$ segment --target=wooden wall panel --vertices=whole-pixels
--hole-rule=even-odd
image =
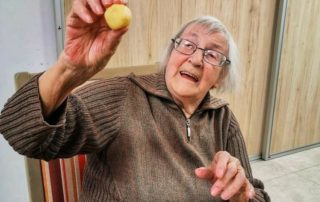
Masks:
[[[64,17],[66,18],[71,9],[73,1],[74,0],[64,0]]]
[[[248,148],[249,154],[254,157],[261,154],[261,144],[263,132],[263,126],[265,107],[266,90],[270,66],[276,5],[276,0],[208,0],[152,0],[148,1],[138,0],[131,0],[128,5],[132,11],[133,15],[133,20],[128,33],[124,37],[115,55],[109,63],[109,67],[125,66],[146,65],[158,62],[164,47],[182,24],[198,16],[205,15],[211,15],[220,19],[230,30],[233,34],[240,51],[243,64],[241,69],[242,77],[242,83],[237,93],[231,93],[220,95],[231,103],[231,107],[235,113],[240,123]],[[71,3],[66,3],[67,7]]]
[[[181,0],[153,0],[149,1],[141,0],[132,0],[128,2],[128,7],[131,9],[133,17],[129,30],[124,36],[115,54],[109,62],[108,67],[115,67],[132,66],[154,64],[159,61],[165,47],[169,42],[175,32],[181,25]],[[66,17],[71,9],[73,0],[65,0],[64,7]]]
[[[124,66],[141,65],[153,64],[159,61],[159,59],[166,44],[168,44],[173,35],[181,23],[180,14],[181,16],[181,0],[159,0],[155,1],[135,0],[131,0],[128,5],[132,11],[133,15],[132,23],[127,34],[124,36],[123,40],[120,44],[116,53],[109,63],[110,67]]]
[[[182,7],[182,22],[185,22],[195,17],[203,15],[211,15],[216,17],[222,21],[233,35],[239,49],[240,57],[242,63],[240,72],[241,74],[241,84],[239,87],[238,92],[226,93],[217,96],[224,98],[230,102],[230,105],[240,124],[248,149],[250,155],[256,156],[261,154],[261,148],[264,124],[266,95],[268,84],[268,77],[271,63],[274,26],[276,7],[276,0],[269,1],[245,0],[240,1],[230,0],[184,0]]]
[[[319,55],[320,49],[320,1],[316,0],[307,0],[303,1],[297,0],[289,0],[284,37],[284,41],[280,66],[280,71],[277,92],[277,96],[274,121],[272,136],[271,154],[277,153],[317,143],[320,143],[320,109],[319,105],[320,101],[320,59]]]

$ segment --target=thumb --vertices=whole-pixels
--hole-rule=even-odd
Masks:
[[[116,40],[120,38],[121,38],[121,36],[125,34],[128,30],[128,27],[124,27],[126,28],[122,28],[117,30],[110,30],[110,36],[111,40]]]
[[[118,46],[120,42],[122,35],[124,35],[128,30],[128,28],[121,28],[123,29],[114,30],[110,30],[108,34],[106,40],[108,45],[104,46],[104,50],[106,50],[106,54],[109,55],[110,55],[110,51],[112,56],[115,53],[116,49]]]

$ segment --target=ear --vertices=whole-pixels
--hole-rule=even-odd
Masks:
[[[213,83],[212,89],[216,89],[220,87],[220,84],[223,78],[223,72],[221,72],[218,78],[214,84]]]
[[[211,90],[215,89],[220,87],[220,82],[218,80],[211,88]]]
[[[226,77],[225,73],[226,72],[222,70],[220,73],[219,77],[216,82],[215,82],[211,88],[212,89],[219,88],[221,83],[225,78]]]

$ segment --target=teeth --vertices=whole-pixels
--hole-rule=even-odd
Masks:
[[[193,78],[197,81],[198,81],[198,77],[195,75],[189,72],[185,71],[181,71],[182,74],[185,74]]]

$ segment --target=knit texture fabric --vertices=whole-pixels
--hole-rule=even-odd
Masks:
[[[61,106],[47,120],[43,117],[39,95],[38,80],[39,75],[33,78],[10,98],[1,113],[0,118],[0,131],[12,147],[21,154],[29,157],[49,160],[59,158],[66,158],[78,154],[87,154],[87,163],[85,171],[81,201],[185,201],[223,201],[210,195],[210,183],[195,176],[194,171],[198,167],[210,165],[214,155],[217,151],[224,150],[239,159],[246,172],[246,176],[255,188],[256,194],[254,202],[270,201],[261,181],[253,178],[244,141],[236,119],[224,101],[213,97],[208,94],[199,107],[189,120],[184,115],[181,109],[176,105],[166,87],[163,73],[153,75],[120,77],[99,81],[86,85],[69,96]],[[187,136],[187,120],[190,121],[190,140]]]

